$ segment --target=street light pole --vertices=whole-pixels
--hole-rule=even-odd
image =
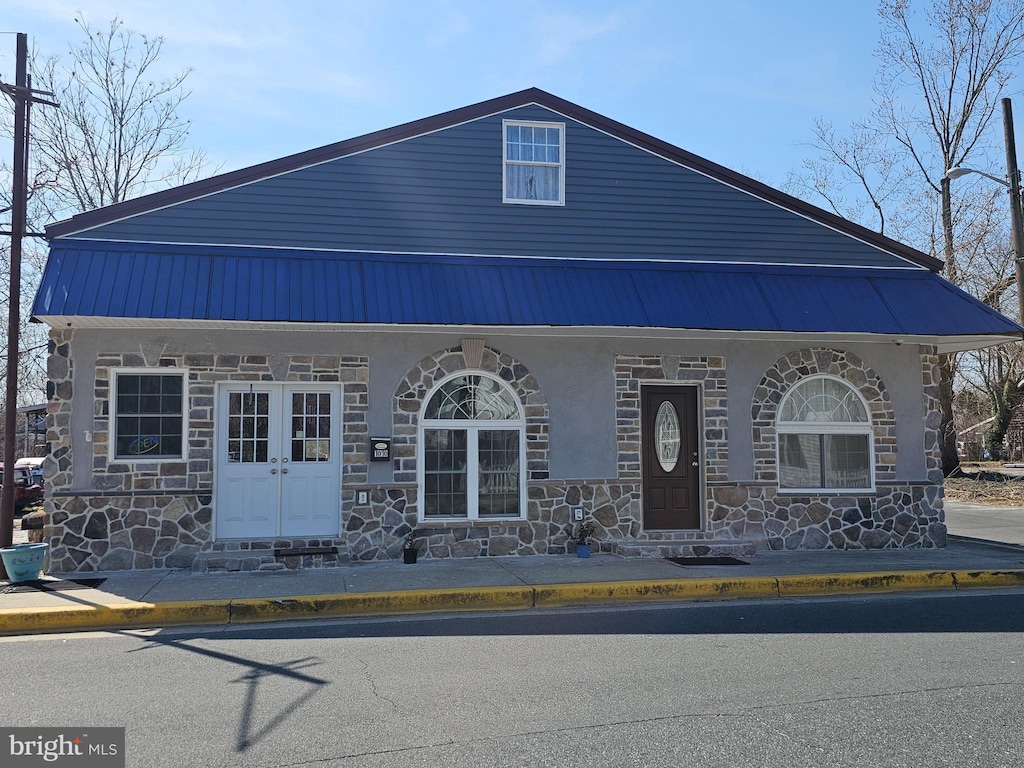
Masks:
[[[1011,100],[1003,97],[1002,102],[1007,170],[1011,202],[1012,239],[1018,296],[1019,322],[1024,324],[1024,218],[1021,208],[1020,174],[1017,165]]]
[[[1010,197],[1012,242],[1015,266],[1015,273],[1018,296],[1018,322],[1024,326],[1024,213],[1022,209],[1020,172],[1018,170],[1011,101],[1008,97],[1001,100],[1004,122],[1004,132],[1007,172],[1006,180],[976,169],[960,167],[948,169],[944,177],[951,180],[972,173],[979,174],[1008,188]]]

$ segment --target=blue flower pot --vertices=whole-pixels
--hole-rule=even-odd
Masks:
[[[589,558],[591,555],[591,549],[589,544],[577,544],[577,556],[580,558]]]
[[[37,580],[41,574],[44,558],[50,544],[44,542],[20,544],[0,549],[0,553],[11,584]]]

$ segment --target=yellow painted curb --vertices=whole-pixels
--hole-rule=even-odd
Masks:
[[[0,610],[0,635],[33,634],[104,629],[158,627],[186,624],[227,624],[230,619],[230,600],[202,600],[155,603],[127,603],[45,607],[29,609],[12,609]]]
[[[854,593],[880,593],[898,591],[924,589],[955,589],[955,583],[951,571],[907,571],[905,572],[824,574],[782,576],[778,578],[779,596],[784,597]]]
[[[922,571],[827,574],[725,579],[717,578],[625,581],[573,584],[436,589],[352,594],[184,601],[156,603],[133,602],[20,609],[0,609],[0,635],[37,634],[92,630],[263,622],[288,619],[462,611],[514,610],[630,601],[688,601],[891,592],[925,589],[929,590],[1024,586],[1024,570],[1000,571]]]
[[[647,580],[577,584],[539,585],[535,587],[535,607],[539,608],[569,605],[586,602],[606,602],[655,600],[712,600],[778,596],[776,578],[761,577],[734,579],[686,579],[653,581]]]
[[[1010,570],[1008,571],[956,571],[952,574],[955,580],[957,588],[975,588],[1017,586],[1024,586],[1024,570]]]
[[[533,603],[533,589],[527,586],[517,587],[485,587],[466,589],[461,588],[331,595],[297,596],[293,597],[237,599],[231,601],[231,623],[274,621],[287,618],[380,615],[456,611],[529,609]]]

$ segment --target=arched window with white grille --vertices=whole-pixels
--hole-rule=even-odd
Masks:
[[[485,374],[462,372],[443,381],[427,396],[420,420],[418,440],[421,459],[418,465],[422,520],[466,519],[473,520],[523,518],[525,511],[525,422],[521,406],[515,394],[501,381]]]
[[[779,481],[780,490],[794,492],[804,491],[863,492],[874,491],[872,424],[867,404],[858,392],[848,382],[829,376],[816,376],[802,380],[789,390],[779,407],[777,421]]]

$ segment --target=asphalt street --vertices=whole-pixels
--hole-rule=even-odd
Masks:
[[[225,627],[0,639],[7,669],[0,721],[25,726],[126,726],[129,766],[319,766],[723,766],[947,766],[969,768],[1024,765],[1024,589],[683,604],[284,623]]]

